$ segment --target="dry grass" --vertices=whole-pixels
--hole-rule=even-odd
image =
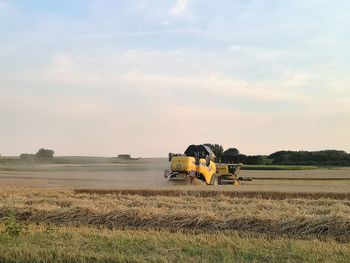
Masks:
[[[310,236],[331,237],[344,241],[350,241],[350,205],[349,196],[340,195],[322,196],[322,192],[317,195],[291,195],[279,193],[253,193],[226,191],[187,191],[133,190],[103,191],[99,190],[59,191],[51,191],[31,190],[27,192],[13,190],[1,191],[0,198],[0,219],[5,217],[5,211],[4,206],[11,204],[16,210],[18,219],[27,222],[59,225],[64,226],[87,226],[91,225],[113,229],[151,229],[177,231],[216,232],[237,230],[276,235],[284,234],[302,237]]]
[[[98,172],[12,173],[0,174],[0,262],[261,262],[349,262],[350,222],[350,180],[334,180],[336,175],[340,178],[348,178],[348,170],[330,176],[326,170],[322,176],[333,180],[312,180],[320,171],[296,171],[267,174],[263,171],[257,175],[275,180],[254,180],[238,187],[175,186],[163,183],[159,176],[160,172],[153,171],[120,173]],[[11,207],[17,218],[19,226],[26,225],[25,231],[15,238],[4,232],[7,226],[4,219],[7,215],[7,207]],[[308,180],[276,180],[273,176],[287,178],[308,177]],[[242,175],[254,177],[252,171],[242,171]],[[105,187],[119,187],[125,189],[109,190]],[[131,186],[143,189],[126,189]],[[71,188],[82,188],[75,191]]]

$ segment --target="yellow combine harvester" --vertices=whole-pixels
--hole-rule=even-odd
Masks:
[[[210,148],[204,145],[190,145],[187,149],[184,154],[169,154],[169,161],[171,162],[170,169],[164,171],[164,177],[173,180],[190,180],[190,182],[197,181],[205,182],[208,185],[215,185],[228,184],[239,185],[238,174],[242,165],[243,164],[237,164],[215,163],[215,156]]]

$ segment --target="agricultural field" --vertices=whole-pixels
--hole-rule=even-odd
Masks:
[[[168,163],[163,160],[137,160],[122,164],[63,164],[18,167],[7,164],[0,165],[0,262],[350,262],[350,169],[263,171],[242,171],[240,175],[255,178],[250,182],[243,182],[241,186],[199,186],[171,184],[162,177],[162,171]]]

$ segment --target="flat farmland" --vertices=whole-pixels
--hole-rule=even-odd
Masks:
[[[0,164],[0,184],[6,186],[16,186],[46,187],[55,188],[59,187],[68,188],[128,188],[132,187],[141,188],[148,188],[189,187],[181,185],[181,183],[171,183],[163,178],[163,171],[167,168],[169,164],[166,159],[144,159],[116,164],[111,163],[85,164],[61,164],[28,166],[8,164]],[[296,192],[300,191],[311,192],[350,192],[350,168],[344,168],[342,169],[293,170],[284,171],[272,170],[267,171],[247,170],[240,171],[240,176],[253,178],[253,182],[243,182],[241,186],[237,187],[229,186],[220,186],[220,189],[235,189],[235,191],[292,191]],[[212,188],[211,186],[197,186],[197,187]]]
[[[350,262],[350,169],[340,169],[281,171],[241,171],[241,177],[254,177],[254,181],[245,181],[239,186],[222,186],[188,185],[168,182],[162,175],[169,162],[163,159],[151,159],[126,163],[68,164],[31,166],[8,164],[0,164],[0,261],[5,262],[318,262]]]
[[[0,261],[7,262],[350,262],[350,194],[332,193],[315,194],[274,192],[253,192],[217,189],[203,190],[196,188],[186,190],[178,188],[128,189],[90,189],[72,190],[64,188],[46,188],[22,186],[16,187],[0,186]]]

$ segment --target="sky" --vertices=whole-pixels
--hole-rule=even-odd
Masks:
[[[350,0],[282,0],[278,1],[264,0],[114,0],[0,0],[0,154],[5,155],[18,155],[22,153],[34,153],[41,147],[53,149],[57,155],[115,156],[120,153],[129,153],[136,157],[164,157],[169,152],[183,152],[189,144],[212,143],[222,144],[224,148],[235,147],[245,154],[269,154],[278,150],[307,150],[340,149],[350,153]]]

